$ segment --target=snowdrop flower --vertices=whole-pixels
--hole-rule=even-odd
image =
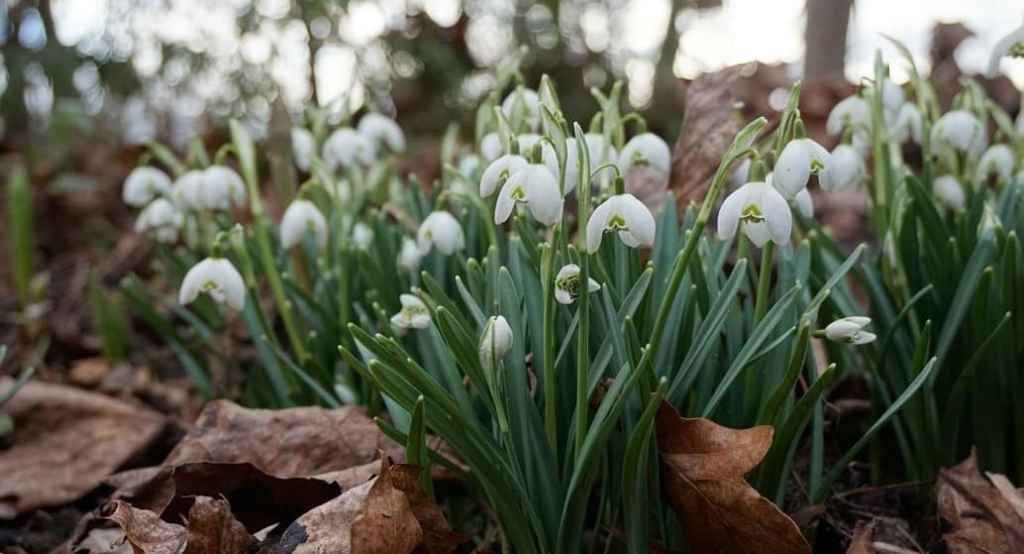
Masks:
[[[590,254],[598,251],[605,232],[617,232],[621,241],[629,247],[650,246],[654,243],[656,231],[655,219],[648,208],[632,194],[625,193],[610,197],[595,209],[587,223],[586,232],[586,249]]]
[[[871,319],[863,316],[850,316],[834,321],[827,326],[825,330],[825,335],[829,340],[849,343],[853,345],[862,345],[872,342],[877,339],[875,334],[863,329],[871,323]]]
[[[322,157],[328,167],[333,171],[343,166],[358,165],[370,165],[376,157],[376,145],[365,136],[350,128],[341,128],[333,132],[324,143]]]
[[[284,213],[280,227],[281,244],[284,249],[289,249],[300,243],[308,230],[312,231],[319,249],[325,248],[327,241],[327,224],[325,218],[313,202],[301,198],[292,202]]]
[[[367,251],[370,247],[374,238],[374,232],[369,226],[361,222],[359,222],[354,225],[352,233],[352,242],[358,250]]]
[[[506,154],[496,159],[488,165],[481,177],[480,188],[480,196],[485,198],[488,197],[504,185],[507,180],[515,173],[527,167],[530,163],[523,157],[518,155]]]
[[[522,110],[525,120],[529,128],[534,130],[539,128],[541,121],[540,102],[538,94],[534,91],[530,89],[519,87],[508,95],[503,101],[501,107],[502,112],[505,117],[511,120],[514,114],[518,110]]]
[[[489,161],[495,159],[501,155],[504,149],[499,135],[497,132],[492,132],[487,134],[481,139],[480,146],[480,152],[484,159]]]
[[[633,165],[642,164],[647,165],[668,176],[671,162],[671,153],[668,145],[663,139],[652,133],[643,133],[632,138],[624,145],[618,159],[620,170],[625,174]]]
[[[205,183],[204,171],[200,170],[190,170],[180,176],[175,180],[171,194],[172,198],[177,205],[186,209],[199,209],[201,204],[200,195]]]
[[[579,265],[573,264],[569,264],[562,267],[558,272],[555,278],[555,300],[562,304],[571,304],[581,295],[580,270]],[[599,290],[601,286],[595,279],[588,278],[587,293]]]
[[[501,358],[510,351],[513,343],[513,335],[512,330],[506,319],[500,315],[490,317],[485,325],[479,345],[479,352],[481,365],[486,368],[493,368]]]
[[[997,144],[988,148],[982,156],[977,167],[976,180],[982,182],[988,179],[994,172],[999,179],[999,183],[1007,183],[1011,181],[1015,161],[1013,152],[1010,147],[1004,144]]]
[[[172,183],[170,177],[159,169],[148,166],[142,166],[134,169],[125,180],[122,194],[123,200],[127,205],[138,207],[144,206],[150,202],[156,197],[169,194],[172,188]]]
[[[968,152],[978,152],[984,147],[985,139],[983,126],[971,112],[964,110],[955,110],[947,113],[938,119],[932,128],[930,138],[933,148],[937,149],[943,146],[948,146],[956,150]]]
[[[434,211],[421,224],[417,233],[417,242],[420,252],[424,255],[429,252],[432,247],[436,247],[440,252],[448,256],[464,247],[464,233],[458,221],[450,213],[443,211]]]
[[[481,165],[481,158],[473,153],[462,156],[458,163],[458,170],[461,175],[468,177],[472,177],[479,169]]]
[[[403,334],[407,329],[425,329],[430,325],[431,319],[429,311],[426,305],[416,296],[409,294],[400,294],[400,301],[402,306],[401,311],[393,316],[390,320],[392,326],[399,334]]]
[[[404,152],[406,145],[405,136],[400,126],[393,119],[378,113],[367,113],[361,118],[357,127],[359,133],[376,147],[382,144],[393,152]]]
[[[961,185],[956,178],[950,175],[944,175],[936,178],[933,183],[933,192],[936,198],[938,199],[949,208],[959,211],[964,209],[966,201],[965,194]]]
[[[828,115],[826,122],[826,131],[831,135],[837,135],[842,133],[845,128],[851,126],[856,129],[865,129],[869,127],[871,122],[870,110],[865,100],[858,96],[854,95],[846,98],[836,104]]]
[[[804,218],[809,219],[813,217],[814,213],[813,199],[809,191],[805,188],[795,195],[793,201],[798,211]]]
[[[217,302],[225,304],[236,310],[240,310],[244,307],[246,287],[241,275],[231,262],[225,258],[215,257],[210,257],[203,260],[191,268],[185,276],[179,292],[179,303],[183,305],[189,304],[197,298],[200,293],[206,293]]]
[[[901,144],[910,139],[914,142],[920,144],[922,137],[922,116],[917,106],[911,103],[906,103],[901,106],[893,124],[889,131],[891,136],[897,144]]]
[[[613,146],[609,145],[602,134],[590,133],[583,136],[586,144],[591,170],[607,162],[614,162],[618,160],[618,154]],[[566,143],[566,156],[562,191],[564,197],[575,189],[579,181],[579,160],[577,144],[575,138],[567,138]],[[558,174],[559,166],[556,151],[549,144],[545,143],[542,151],[543,162],[553,174]]]
[[[775,180],[773,184],[788,197],[792,197],[807,185],[809,179],[812,174],[817,174],[828,166],[829,154],[827,150],[812,139],[804,138],[790,141],[783,149],[779,156],[774,170]]]
[[[829,156],[827,165],[819,175],[819,182],[824,190],[830,192],[835,192],[852,190],[859,184],[866,174],[866,170],[861,155],[853,146],[842,144],[835,148]]]
[[[299,127],[294,127],[291,131],[291,139],[294,162],[299,169],[306,172],[310,170],[314,153],[316,149],[316,142],[313,134],[309,130]]]
[[[198,198],[198,207],[213,210],[229,210],[232,205],[240,204],[245,201],[246,193],[245,184],[237,172],[225,166],[214,165],[208,168],[203,172],[202,187],[199,191]]]
[[[541,137],[540,135],[533,133],[525,133],[517,136],[516,138],[520,154],[524,156],[532,156],[532,152],[535,145],[540,141]]]
[[[1020,58],[1024,55],[1024,23],[1012,32],[1002,38],[995,46],[990,57],[988,72],[988,77],[995,77],[998,72],[1002,58],[1008,56]]]
[[[902,88],[890,79],[885,79],[882,84],[881,91],[882,102],[884,110],[889,114],[896,114],[904,103],[905,99],[905,94]]]
[[[789,244],[792,227],[792,213],[783,195],[771,185],[766,182],[755,181],[747,183],[729,195],[723,203],[718,215],[718,234],[721,239],[730,239],[735,236],[741,225],[744,233],[756,247],[761,247],[770,240],[780,245]]]
[[[508,219],[517,204],[525,204],[534,218],[544,225],[554,225],[561,219],[564,201],[555,176],[544,164],[529,164],[510,176],[503,186],[496,201],[494,220],[496,224],[502,224]]]
[[[164,198],[157,198],[150,203],[139,215],[135,223],[135,231],[140,233],[152,231],[157,241],[164,243],[172,243],[177,240],[180,229],[184,222],[184,216],[173,203]]]
[[[423,254],[415,241],[409,238],[403,238],[402,244],[397,259],[397,265],[401,268],[414,273],[419,269]]]

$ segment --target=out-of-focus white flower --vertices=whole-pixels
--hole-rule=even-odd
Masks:
[[[284,213],[280,227],[280,236],[283,249],[288,249],[300,243],[308,230],[313,232],[318,247],[322,249],[326,246],[327,238],[327,224],[325,218],[313,202],[301,198],[292,202]]]
[[[407,329],[425,329],[430,325],[431,317],[427,306],[416,296],[409,294],[400,294],[400,300],[402,307],[400,312],[392,316],[390,322],[394,330],[402,335]]]
[[[994,77],[998,74],[999,68],[1002,58],[1007,56],[1020,57],[1024,56],[1024,24],[1023,24],[1001,39],[995,46],[991,54],[987,73],[990,78]]]
[[[433,246],[441,252],[447,256],[464,247],[464,234],[461,226],[454,216],[445,211],[434,211],[421,224],[417,233],[417,244],[422,254],[428,253]]]
[[[540,102],[538,94],[533,90],[522,87],[518,87],[503,100],[501,108],[503,115],[510,120],[517,114],[522,113],[527,125],[531,130],[535,130],[539,128],[541,121]]]
[[[529,158],[531,158],[534,147],[541,139],[541,135],[533,133],[524,133],[517,136],[516,138],[520,155]]]
[[[503,153],[504,149],[499,134],[496,132],[487,133],[481,140],[480,145],[480,152],[484,159],[489,161],[497,158]]]
[[[955,210],[959,211],[964,209],[966,201],[965,194],[963,188],[956,178],[950,175],[943,175],[936,178],[933,183],[933,193],[944,205]]]
[[[613,145],[607,140],[603,134],[597,133],[587,133],[583,136],[587,144],[588,152],[592,169],[602,164],[616,162],[619,158],[619,154]]]
[[[1012,149],[1008,146],[1004,144],[997,144],[988,148],[982,156],[977,166],[976,179],[979,182],[986,181],[991,174],[996,174],[1000,184],[1011,183],[1015,161],[1014,155]]]
[[[623,243],[630,247],[649,246],[653,245],[656,234],[656,225],[654,217],[648,208],[632,194],[626,193],[612,196],[606,200],[595,209],[587,223],[586,232],[586,250],[590,253],[598,252],[605,232],[616,232]]]
[[[122,193],[123,201],[129,205],[139,207],[144,206],[157,197],[170,194],[172,187],[172,182],[169,176],[158,168],[147,166],[142,166],[134,169],[125,180]]]
[[[359,133],[367,139],[376,147],[383,145],[393,152],[404,152],[406,145],[405,136],[400,126],[393,119],[378,113],[367,113],[361,118],[357,127]]]
[[[855,129],[866,129],[870,127],[871,121],[870,111],[866,101],[855,95],[846,98],[836,104],[830,112],[826,121],[826,131],[832,135],[841,134],[845,128],[851,126]]]
[[[217,302],[225,304],[236,310],[241,310],[245,303],[245,285],[241,275],[231,262],[224,258],[208,257],[191,268],[185,276],[179,292],[179,303],[185,305],[195,300],[201,292],[207,294]]]
[[[135,231],[141,233],[152,232],[157,241],[165,243],[172,243],[177,241],[179,231],[184,222],[184,216],[173,203],[165,198],[157,198],[142,210],[135,222]]]
[[[493,368],[501,358],[510,351],[514,340],[512,330],[506,319],[501,315],[489,317],[485,326],[479,344],[479,355],[482,366],[486,368]]]
[[[824,169],[819,175],[819,183],[824,190],[830,192],[848,191],[856,188],[866,174],[864,163],[859,152],[853,146],[842,144],[835,148],[829,156],[827,164]]]
[[[980,152],[984,147],[986,139],[984,135],[984,127],[973,114],[965,110],[955,110],[947,113],[938,119],[931,129],[930,141],[933,149],[936,149],[947,146],[959,151],[970,152]]]
[[[322,158],[329,169],[333,171],[343,166],[362,165],[370,165],[376,158],[376,145],[365,136],[350,128],[341,128],[334,131],[327,139],[322,148]]]
[[[204,170],[190,170],[178,177],[174,182],[171,197],[178,206],[184,209],[200,209],[201,200],[200,195],[205,183]]]
[[[313,133],[306,129],[301,127],[293,127],[291,130],[291,141],[295,165],[302,171],[308,172],[311,168],[312,160],[316,150],[316,142]]]
[[[922,136],[922,116],[917,106],[911,103],[906,103],[901,106],[897,115],[889,131],[891,137],[897,144],[901,144],[910,139],[915,143],[921,144]]]
[[[863,316],[850,316],[834,321],[827,326],[825,330],[825,335],[829,340],[848,343],[854,345],[861,345],[873,342],[877,338],[875,334],[863,329],[871,323],[871,319]]]
[[[231,206],[241,204],[246,199],[246,191],[244,182],[239,174],[232,169],[225,166],[214,165],[207,168],[203,173],[203,180],[199,195],[199,207],[212,210],[229,210]]]
[[[607,142],[602,134],[589,133],[584,136],[587,148],[590,170],[595,169],[604,163],[618,161],[618,155],[614,147]],[[567,138],[566,143],[566,156],[564,176],[562,191],[564,197],[575,189],[579,181],[579,158],[576,138]],[[559,167],[556,151],[549,144],[545,143],[542,151],[544,163],[552,173],[557,175]]]
[[[811,175],[816,174],[828,167],[830,155],[826,149],[811,139],[803,138],[790,141],[783,149],[774,168],[774,185],[788,197],[795,196],[801,189],[805,188]]]
[[[793,200],[800,214],[805,218],[809,219],[813,217],[814,213],[813,199],[808,189],[805,188],[795,195]]]
[[[567,264],[560,269],[555,278],[555,289],[554,296],[557,301],[562,304],[571,304],[581,295],[580,270],[579,266],[575,264]],[[601,286],[595,279],[588,278],[587,293],[599,290]]]
[[[535,219],[545,225],[554,225],[561,219],[564,201],[555,176],[545,164],[529,164],[510,176],[501,189],[496,203],[494,220],[496,224],[502,224],[508,219],[517,204],[524,204]]]
[[[905,94],[902,88],[890,79],[884,79],[881,89],[881,93],[883,108],[887,114],[895,115],[899,111],[905,100]]]
[[[478,171],[481,165],[481,157],[475,154],[466,154],[459,160],[457,169],[461,175],[471,178]]]
[[[756,247],[761,247],[770,240],[780,245],[789,244],[792,227],[792,214],[785,198],[775,187],[765,182],[756,181],[747,183],[729,195],[724,201],[718,214],[717,229],[720,238],[727,239],[734,237],[741,226],[744,233]]]
[[[749,176],[752,165],[752,162],[750,158],[744,158],[740,164],[736,166],[731,175],[732,184],[735,189],[750,181],[749,180]]]
[[[374,232],[369,226],[362,222],[357,222],[354,226],[352,232],[352,241],[357,250],[368,251],[374,239]]]
[[[501,188],[511,176],[529,165],[528,161],[523,157],[518,155],[506,154],[496,159],[489,164],[482,175],[480,185],[480,196],[486,198]]]
[[[658,136],[652,133],[642,133],[629,140],[623,147],[618,159],[620,171],[624,174],[632,167],[639,164],[648,166],[667,176],[670,172],[671,154],[668,144]]]
[[[419,268],[423,254],[414,240],[406,237],[402,239],[402,244],[398,255],[397,262],[398,266],[403,269],[410,272],[416,272]]]

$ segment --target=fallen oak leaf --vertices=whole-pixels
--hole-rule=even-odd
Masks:
[[[952,468],[943,468],[939,471],[937,486],[938,515],[950,524],[951,530],[943,535],[949,553],[956,554],[998,552],[1024,552],[1024,520],[1016,509],[1017,499],[1009,500],[1014,496],[1019,497],[1021,493],[1001,483],[993,484],[978,471],[976,453],[972,450],[971,455],[960,464]]]
[[[135,554],[183,554],[187,541],[187,532],[184,526],[163,521],[159,516],[151,511],[135,508],[126,502],[115,500],[104,506],[101,516],[117,524],[123,532],[126,540],[132,547]]]
[[[774,431],[769,425],[740,430],[724,427],[704,418],[682,418],[670,404],[662,401],[657,418],[657,438],[662,462],[663,492],[676,512],[692,551],[722,553],[772,552],[776,554],[809,553],[810,547],[793,521],[747,483],[743,477],[760,463],[771,446]]]

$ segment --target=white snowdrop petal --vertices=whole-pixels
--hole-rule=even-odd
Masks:
[[[434,247],[447,256],[464,247],[464,234],[460,224],[451,214],[445,211],[434,211],[421,224],[417,234],[417,242],[421,253],[425,254]]]
[[[749,181],[749,176],[752,165],[750,158],[744,158],[742,162],[734,169],[731,175],[732,184],[734,188],[738,188]]]
[[[586,227],[586,248],[589,253],[594,253],[600,248],[608,217],[611,210],[610,200],[606,200],[593,211]]]
[[[142,166],[134,169],[125,180],[123,187],[122,196],[124,202],[129,205],[139,207],[144,206],[158,196],[170,194],[172,187],[172,183],[170,177],[158,168]]]
[[[958,182],[956,178],[950,175],[943,175],[936,178],[933,183],[933,193],[940,201],[948,207],[958,211],[964,209],[966,202],[965,194],[962,185]]]
[[[280,227],[281,243],[284,248],[288,249],[300,243],[307,230],[312,230],[318,247],[322,249],[326,246],[327,236],[327,225],[326,220],[318,208],[311,201],[300,199],[292,202],[284,213]]]
[[[316,142],[313,134],[309,130],[299,127],[294,127],[291,131],[291,136],[292,150],[295,164],[301,171],[309,171],[312,163],[312,158],[316,149]]]
[[[866,172],[860,153],[853,146],[843,144],[836,147],[831,155],[825,168],[819,176],[819,181],[823,189],[829,192],[847,191],[853,189],[860,183]]]
[[[525,187],[526,193],[526,202],[534,218],[545,225],[553,225],[561,220],[563,208],[563,198],[555,178],[545,166],[538,164],[533,164],[520,172],[521,182]]]
[[[866,102],[858,96],[853,95],[848,97],[837,103],[829,114],[826,123],[826,131],[831,135],[839,135],[847,126],[862,127],[867,127],[870,123],[870,111]]]
[[[329,169],[333,171],[345,166],[362,165],[369,165],[376,157],[376,146],[363,135],[351,128],[341,128],[334,131],[323,144],[322,151],[322,158]]]
[[[508,179],[500,190],[495,207],[494,223],[498,225],[505,223],[507,221],[515,207],[516,201],[513,197],[513,192],[520,186],[519,182],[521,179],[517,174]]]
[[[669,146],[663,139],[652,133],[644,133],[634,137],[624,145],[619,155],[619,168],[625,174],[635,163],[644,163],[662,173],[669,174],[671,161],[671,154]]]
[[[1012,177],[1015,161],[1015,157],[1011,148],[1005,144],[997,144],[988,148],[982,156],[978,163],[976,181],[984,181],[991,175],[996,174],[1000,184],[1010,182]]]
[[[640,245],[649,246],[654,243],[656,232],[656,222],[650,210],[637,198],[629,194],[618,195],[619,201],[619,208],[625,220],[629,232]]]
[[[398,255],[397,263],[399,267],[411,272],[415,272],[420,267],[420,263],[422,258],[422,254],[419,247],[415,241],[409,238],[404,238]]]
[[[811,174],[811,166],[812,158],[807,146],[798,140],[789,142],[783,149],[773,170],[773,185],[788,196],[793,196],[806,186]]]
[[[197,195],[199,208],[214,210],[229,210],[231,206],[242,203],[245,198],[245,185],[240,175],[231,168],[216,165],[209,167],[203,171],[201,184]]]
[[[529,128],[535,130],[539,128],[541,122],[540,101],[538,94],[533,90],[522,87],[519,87],[510,93],[503,101],[501,106],[502,112],[505,117],[510,119],[517,113],[522,113]]]
[[[795,196],[794,199],[797,209],[801,216],[809,219],[813,217],[814,211],[813,200],[810,192],[806,189],[804,189]]]
[[[480,146],[480,152],[484,159],[489,160],[494,160],[501,156],[504,149],[499,134],[496,132],[490,132],[481,139]]]
[[[566,290],[561,288],[556,288],[554,295],[556,301],[562,304],[568,305],[573,303],[574,299],[570,293]]]
[[[522,156],[509,154],[500,157],[491,162],[485,170],[481,178],[480,187],[480,196],[486,198],[492,194],[513,174],[529,165],[526,159]]]
[[[373,243],[374,233],[372,229],[364,223],[360,222],[354,225],[352,232],[352,239],[353,243],[358,250],[367,251]]]
[[[768,226],[764,221],[743,222],[743,232],[751,242],[755,246],[759,248],[772,239],[771,231]]]
[[[744,206],[747,202],[747,194],[750,189],[746,184],[728,195],[721,205],[717,218],[717,233],[720,239],[727,240],[735,236],[740,223],[740,217]]]
[[[383,144],[393,152],[401,152],[405,150],[405,136],[400,126],[393,119],[378,113],[366,113],[361,119],[357,127],[359,133],[375,145]]]
[[[983,148],[985,139],[983,126],[971,112],[964,110],[953,110],[940,117],[932,127],[930,140],[934,148],[946,146],[962,151],[972,152],[979,151]]]
[[[240,274],[230,261],[223,258],[206,258],[191,268],[186,274],[179,291],[179,303],[187,304],[195,300],[199,294],[204,292],[210,295],[215,301],[223,303],[236,310],[240,310],[244,307],[245,297],[245,284]]]

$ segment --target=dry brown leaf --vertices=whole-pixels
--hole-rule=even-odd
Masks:
[[[165,522],[156,514],[150,511],[136,508],[122,501],[113,501],[104,507],[104,516],[118,525],[122,530],[128,543],[131,544],[136,554],[180,554],[184,552],[187,541],[187,532],[184,526]]]
[[[165,419],[157,413],[97,394],[59,385],[30,382],[3,407],[15,421],[15,431],[10,437],[11,447],[0,452],[0,518],[13,516],[36,508],[60,505],[75,501],[95,488],[130,458],[145,448],[164,428]],[[0,394],[11,386],[11,379],[0,379]]]
[[[250,551],[256,544],[255,539],[233,515],[229,503],[222,499],[202,496],[195,499],[187,517],[187,547],[184,554],[202,554],[209,553],[232,554],[243,554]]]
[[[195,498],[182,525],[167,522],[151,511],[134,507],[125,502],[116,500],[104,507],[103,516],[119,526],[124,539],[136,553],[155,554],[244,554],[251,551],[256,545],[256,540],[233,515],[227,501],[204,496]],[[83,548],[83,540],[73,550],[78,551]],[[106,541],[111,541],[112,536],[105,534]],[[115,540],[110,545],[116,546]]]
[[[1015,490],[1003,476],[999,475],[995,485],[979,473],[975,452],[957,467],[940,469],[937,486],[938,515],[950,524],[951,530],[943,535],[948,551],[952,554],[1010,552],[1024,552],[1024,518],[1016,511],[1021,501],[1020,492]]]
[[[659,410],[657,421],[657,437],[662,460],[663,492],[678,515],[692,550],[696,552],[732,553],[771,552],[776,554],[809,553],[810,547],[793,521],[747,483],[743,477],[761,462],[771,446],[773,430],[769,425],[740,430],[723,427],[703,418],[682,418],[670,404],[663,402]]]
[[[873,523],[867,523],[863,521],[859,521],[856,525],[851,543],[846,554],[875,554],[876,550],[873,545]]]

